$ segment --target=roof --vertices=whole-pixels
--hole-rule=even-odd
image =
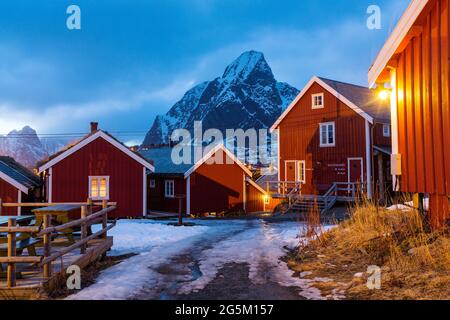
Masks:
[[[352,109],[362,117],[371,123],[378,121],[381,122],[390,122],[390,104],[386,101],[381,101],[378,97],[375,91],[370,90],[369,88],[343,82],[314,76],[303,89],[296,98],[277,120],[271,128],[272,131],[278,128],[282,121],[297,104],[300,100],[308,91],[314,83],[318,84]]]
[[[275,171],[273,174],[269,175],[270,174],[265,174],[256,180],[256,182],[261,188],[266,189],[267,187],[267,183],[270,182],[274,182],[278,181],[278,171]]]
[[[391,154],[392,156],[392,147],[388,146],[381,146],[373,145],[374,149],[385,154],[390,156]]]
[[[141,155],[155,164],[155,174],[178,175],[182,175],[186,178],[194,172],[204,163],[214,155],[217,151],[221,150],[225,152],[232,160],[242,168],[247,175],[251,176],[251,171],[222,144],[218,144],[207,153],[206,154],[202,153],[203,157],[199,161],[195,162],[195,149],[192,145],[190,154],[191,160],[188,164],[184,163],[179,164],[175,164],[172,159],[173,148],[167,147],[157,148],[140,151]],[[179,152],[176,149],[175,152]]]
[[[384,45],[370,69],[368,75],[369,86],[373,87],[391,59],[397,52],[402,43],[405,39],[416,21],[427,5],[432,0],[412,0],[409,6]]]
[[[51,167],[60,161],[92,142],[99,138],[102,138],[141,164],[149,170],[154,171],[154,166],[145,158],[138,153],[133,151],[107,132],[100,130],[89,134],[74,143],[70,144],[60,151],[52,155],[48,158],[38,164],[39,170],[37,171],[42,172]]]
[[[13,158],[5,156],[0,156],[0,178],[10,183],[17,188],[28,195],[28,190],[37,187],[41,184],[39,177],[23,166],[16,162]]]
[[[162,148],[157,148],[145,150],[141,150],[140,153],[142,156],[149,160],[154,164],[155,168],[154,174],[177,174],[184,175],[192,166],[192,164],[178,164],[180,165],[175,164],[171,161],[171,157],[173,148],[169,147],[160,147]]]
[[[345,97],[369,115],[376,121],[382,121],[390,122],[390,104],[388,100],[384,101],[380,100],[376,92],[366,87],[356,85],[334,80],[332,80],[320,77],[320,79],[330,86],[340,94]]]

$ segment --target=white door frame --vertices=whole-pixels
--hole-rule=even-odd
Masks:
[[[364,162],[363,157],[353,157],[347,159],[348,163],[347,162],[348,178],[348,183],[351,183],[351,174],[350,169],[351,169],[350,165],[351,161],[360,161],[361,163],[361,183],[364,184]]]

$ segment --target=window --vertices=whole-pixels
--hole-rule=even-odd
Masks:
[[[335,145],[335,124],[334,122],[330,122],[328,123],[324,123],[320,124],[320,146],[323,147],[334,147]]]
[[[269,205],[270,203],[270,197],[269,195],[265,195],[263,196],[264,202],[265,205]]]
[[[305,183],[306,181],[306,162],[304,161],[298,161],[298,181],[302,183]]]
[[[168,198],[174,198],[175,194],[174,191],[174,181],[172,180],[165,180],[165,197]]]
[[[109,177],[107,176],[90,176],[89,179],[89,197],[94,200],[109,200]]]
[[[390,129],[390,125],[386,124],[384,124],[383,127],[383,137],[389,137],[391,136]]]
[[[318,94],[313,94],[312,97],[312,109],[317,109],[324,108],[324,94],[322,93]]]
[[[149,181],[150,188],[155,188],[156,186],[156,180],[152,179]]]

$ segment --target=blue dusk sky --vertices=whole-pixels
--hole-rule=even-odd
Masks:
[[[112,132],[125,131],[141,132],[132,137],[128,135],[118,138],[139,141],[152,124],[155,115],[165,113],[187,90],[200,82],[212,79],[222,74],[226,66],[244,51],[255,50],[263,52],[277,79],[301,89],[314,74],[338,80],[367,85],[367,71],[388,36],[408,5],[410,0],[151,0],[1,0],[0,5],[0,135],[29,124],[40,133],[70,133],[87,132],[89,120],[99,121],[101,128]],[[74,3],[81,8],[81,30],[68,30],[66,26],[66,8]],[[382,30],[370,30],[366,27],[367,7],[374,4],[381,8]]]

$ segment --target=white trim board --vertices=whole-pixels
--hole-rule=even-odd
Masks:
[[[248,176],[252,176],[252,174],[250,170],[230,151],[222,144],[218,144],[211,150],[199,161],[193,166],[184,174],[184,178],[186,179],[188,177],[194,172],[204,163],[210,158],[218,151],[220,150],[224,151],[226,155],[232,159],[234,163],[238,164],[241,168]]]
[[[430,0],[412,0],[412,1],[388,39],[379,53],[368,73],[369,88],[375,86],[378,78],[400,46],[402,42],[408,34],[409,31]]]
[[[259,191],[265,195],[267,195],[267,192],[259,185],[253,180],[247,176],[246,181],[254,187]]]
[[[272,132],[278,128],[281,123],[284,119],[310,89],[314,83],[317,83],[330,93],[334,95],[338,99],[345,104],[370,123],[373,124],[374,120],[370,115],[365,112],[349,100],[327,84],[317,76],[314,76],[302,90],[292,103],[289,106],[277,120],[271,128],[270,131]]]
[[[21,184],[9,176],[4,173],[0,171],[0,178],[26,194],[28,194],[29,190],[27,187]]]
[[[99,138],[102,138],[133,159],[154,173],[154,166],[133,152],[125,146],[111,137],[103,131],[99,131],[94,134],[88,137],[56,157],[43,165],[39,169],[39,173],[41,173],[47,169],[48,169],[69,156],[78,151],[90,143],[94,141]]]
[[[350,164],[351,161],[360,161],[361,163],[361,183],[364,184],[364,161],[363,157],[353,157],[351,158],[347,158],[347,163],[348,179],[348,183],[351,183],[351,179]]]

